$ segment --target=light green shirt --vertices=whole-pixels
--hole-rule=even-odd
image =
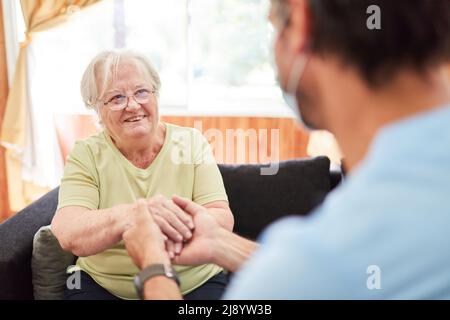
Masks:
[[[149,198],[159,194],[169,197],[175,194],[188,198],[201,205],[220,200],[228,201],[222,178],[207,141],[197,129],[181,127],[166,123],[166,138],[161,150],[149,167],[145,169],[135,167],[116,147],[106,132],[101,132],[75,144],[74,148],[68,157],[60,187],[58,209],[67,206],[82,206],[93,210],[109,208],[119,204],[132,203],[141,198]],[[127,253],[122,240],[111,248],[92,256],[78,258],[77,265],[86,272],[100,285],[116,296],[126,299],[138,299],[133,283],[133,278],[138,270]],[[174,266],[181,280],[181,291],[183,295],[192,291],[220,272],[221,268],[212,264],[208,264],[194,267]]]

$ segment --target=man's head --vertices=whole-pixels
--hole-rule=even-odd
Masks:
[[[280,83],[284,90],[289,90],[291,79],[298,79],[296,86],[296,94],[302,116],[305,122],[313,126],[328,129],[329,125],[323,113],[325,97],[321,96],[316,89],[324,75],[320,72],[332,64],[341,68],[343,76],[349,70],[370,90],[376,90],[385,87],[401,73],[406,70],[419,76],[425,75],[431,68],[450,61],[450,1],[446,0],[272,0],[270,19],[277,33],[274,48]],[[375,4],[380,10],[381,29],[370,29],[366,23],[373,13],[367,9]],[[296,71],[297,60],[306,58],[308,62],[299,78]]]

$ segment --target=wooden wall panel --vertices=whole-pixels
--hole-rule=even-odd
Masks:
[[[209,138],[208,130],[213,129],[218,130],[222,135],[223,140],[222,156],[216,154],[216,158],[219,163],[245,163],[266,162],[267,158],[276,155],[271,153],[278,151],[279,155],[279,160],[284,160],[293,158],[306,156],[306,150],[308,139],[308,134],[298,128],[293,120],[288,118],[235,117],[162,117],[164,121],[190,127],[197,127],[201,122],[201,131]],[[234,146],[234,154],[230,153],[230,149],[226,147],[228,142],[228,146]],[[239,139],[246,144],[243,148],[239,148]],[[209,139],[210,143],[214,144],[214,139]],[[276,139],[273,142],[272,137]]]
[[[299,128],[293,119],[287,118],[234,117],[200,117],[178,116],[163,116],[161,120],[177,125],[197,128],[207,137],[212,146],[218,163],[243,163],[268,162],[270,157],[278,150],[278,160],[284,160],[305,157],[309,134]],[[98,131],[92,116],[86,115],[60,115],[54,118],[58,135],[58,139],[62,150],[64,160],[72,148],[75,140],[85,138]],[[272,142],[272,135],[276,140],[278,135],[278,145]],[[239,138],[244,148],[238,148],[239,144]],[[250,143],[250,135],[254,142]],[[216,141],[222,139],[222,144]],[[270,150],[273,145],[275,150]]]
[[[5,110],[6,102],[8,91],[7,71],[6,52],[4,33],[3,15],[2,6],[1,0],[0,1],[0,130]],[[5,159],[4,148],[0,146],[0,222],[5,218],[9,216],[9,212],[8,193],[6,176]]]

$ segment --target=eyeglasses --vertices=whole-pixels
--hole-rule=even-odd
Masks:
[[[104,103],[103,101],[103,105],[108,105],[109,109],[117,111],[126,108],[128,105],[130,97],[133,97],[135,101],[139,104],[143,104],[149,102],[151,98],[151,96],[155,94],[156,90],[154,89],[139,89],[132,95],[117,94]]]

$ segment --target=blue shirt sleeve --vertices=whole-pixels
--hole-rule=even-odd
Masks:
[[[251,258],[234,277],[224,298],[229,299],[292,299],[292,290],[298,291],[294,282],[304,271],[303,259],[304,255],[302,251],[304,247],[298,245],[297,241],[292,241],[293,237],[297,236],[297,228],[301,228],[302,222],[295,218],[287,218],[268,228],[260,239],[261,245]]]
[[[263,234],[260,247],[240,271],[236,273],[223,299],[247,300],[252,299],[337,299],[349,298],[352,293],[346,289],[354,279],[354,274],[346,276],[346,271],[337,263],[346,257],[337,258],[327,243],[323,243],[316,227],[310,218],[285,218],[270,227]],[[366,284],[364,270],[358,280],[361,285],[360,290],[364,290],[365,282]]]

